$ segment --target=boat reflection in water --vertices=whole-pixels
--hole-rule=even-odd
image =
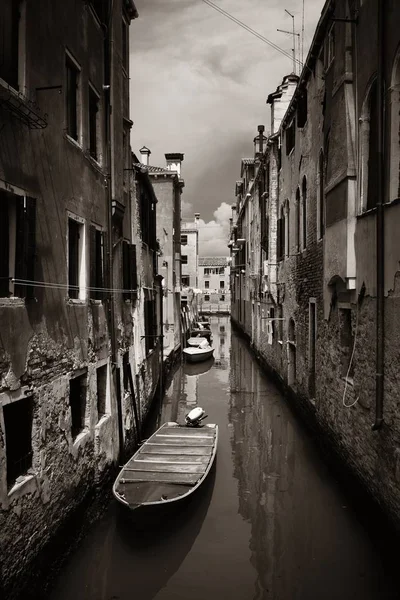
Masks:
[[[183,366],[183,370],[185,375],[191,376],[200,375],[207,373],[212,367],[214,363],[214,356],[205,361],[197,363],[193,363],[185,362]]]

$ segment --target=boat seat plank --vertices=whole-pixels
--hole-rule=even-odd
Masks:
[[[170,473],[157,473],[124,471],[120,480],[119,485],[124,485],[123,481],[127,483],[132,482],[145,482],[164,483],[183,484],[194,485],[199,479],[200,475],[196,473],[178,473],[174,472]]]
[[[213,438],[215,435],[215,430],[211,429],[201,428],[203,429],[185,428],[165,428],[160,431],[156,436],[168,436],[179,437],[200,438],[209,437]]]
[[[178,464],[191,464],[198,463],[202,464],[207,465],[210,460],[208,456],[201,456],[189,455],[185,456],[174,454],[175,455],[160,454],[162,453],[154,454],[149,454],[142,451],[136,458],[134,462],[135,464],[139,464],[142,462],[150,463],[157,462],[161,464],[163,463]]]
[[[187,447],[168,445],[161,445],[146,444],[140,451],[139,456],[146,454],[172,455],[189,456],[193,455],[196,456],[211,456],[213,447],[212,445],[205,447]]]
[[[161,436],[157,435],[152,438],[151,444],[155,444],[184,446],[192,447],[197,446],[213,446],[213,438],[200,438],[195,440],[188,438],[173,438],[169,436],[159,437]]]
[[[129,468],[135,470],[135,471],[163,473],[167,472],[188,473],[204,473],[204,466],[200,464],[195,464],[187,465],[155,463],[145,463],[145,461],[140,461],[140,463],[135,461],[129,464]]]

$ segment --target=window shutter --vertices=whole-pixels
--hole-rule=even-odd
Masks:
[[[16,238],[15,261],[15,270],[14,275],[16,279],[23,280],[27,280],[27,270],[26,266],[27,252],[27,224],[25,216],[24,197],[16,196],[15,198],[16,214]],[[14,287],[14,292],[15,296],[22,297],[26,296],[26,285],[23,283],[17,283]]]
[[[96,251],[96,280],[98,288],[104,288],[104,232],[98,230],[96,233],[97,238]],[[97,293],[97,298],[103,300],[104,298],[104,291],[99,289]]]
[[[125,290],[123,293],[123,299],[125,300],[130,298],[130,294],[129,290],[131,289],[130,280],[130,249],[128,241],[123,241],[123,257],[122,255],[123,263],[123,289]]]
[[[278,219],[277,224],[277,255],[278,261],[281,257],[281,219]]]
[[[36,244],[36,199],[34,198],[26,197],[26,204],[25,212],[26,232],[25,248],[26,252],[26,272],[27,274],[26,279],[32,282],[35,281]],[[31,300],[34,296],[34,287],[32,283],[26,287],[26,298]]]
[[[90,285],[90,290],[89,297],[92,299],[98,298],[97,291],[92,288],[97,288],[97,281],[96,272],[97,268],[96,261],[96,228],[92,225],[90,225]]]
[[[131,299],[134,301],[137,297],[137,273],[136,250],[136,245],[131,243],[130,248],[130,271],[131,289],[132,287]]]

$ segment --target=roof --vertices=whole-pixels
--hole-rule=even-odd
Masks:
[[[228,257],[199,257],[198,262],[199,260],[199,266],[227,266],[228,262],[227,261]]]

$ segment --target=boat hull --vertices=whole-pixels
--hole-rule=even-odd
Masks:
[[[198,428],[182,426],[175,423],[166,423],[149,438],[124,466],[120,472],[113,486],[113,495],[120,504],[128,510],[149,514],[154,510],[163,511],[168,507],[174,508],[179,503],[190,497],[203,483],[211,469],[215,458],[218,439],[218,426],[209,424]]]
[[[199,348],[192,348],[188,349],[184,349],[183,352],[186,360],[190,363],[196,363],[203,362],[207,360],[213,356],[214,349],[210,348],[206,350],[203,350]],[[190,350],[194,350],[197,352],[190,352]]]

